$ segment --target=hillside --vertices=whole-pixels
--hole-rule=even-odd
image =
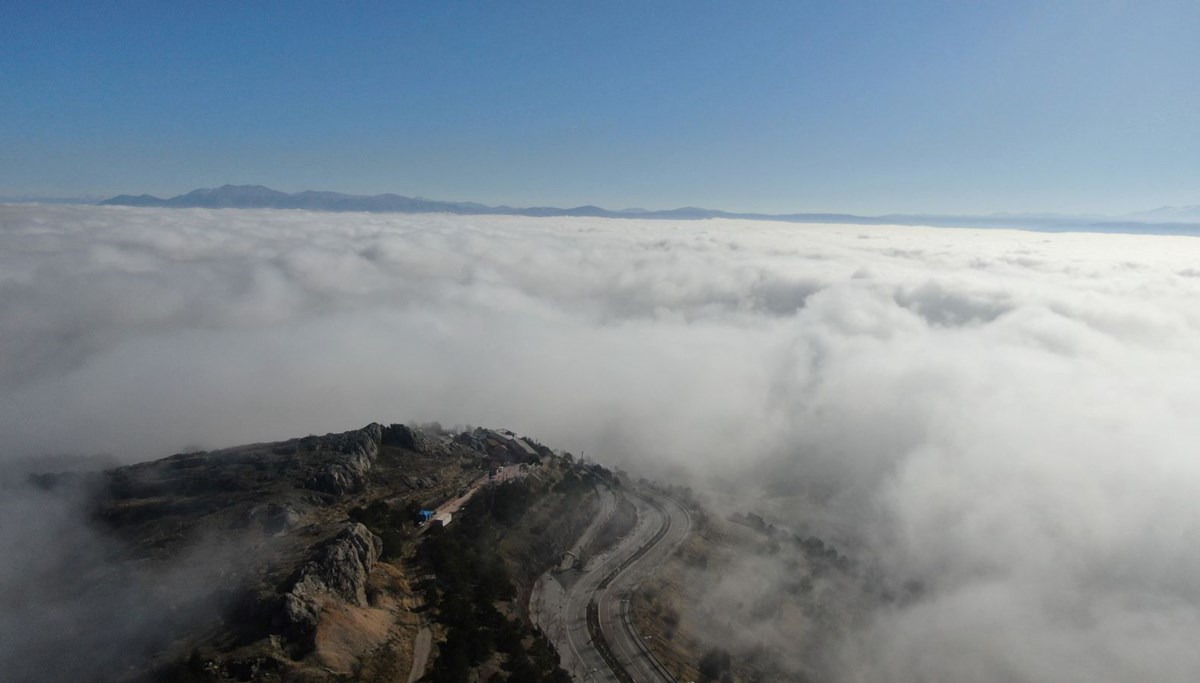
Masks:
[[[530,440],[482,429],[456,434],[433,427],[373,424],[357,431],[195,453],[89,474],[42,474],[31,477],[38,495],[72,500],[73,527],[88,531],[69,547],[52,546],[39,576],[29,578],[31,629],[59,628],[55,643],[72,643],[70,658],[30,633],[27,654],[4,680],[367,681],[408,680],[427,670],[426,680],[483,680],[564,680],[552,648],[530,628],[522,604],[537,576],[554,564],[594,514],[596,469],[581,467]],[[439,513],[432,523],[421,525],[423,508]]]

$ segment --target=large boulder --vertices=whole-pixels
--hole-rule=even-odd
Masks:
[[[328,452],[328,459],[318,472],[304,482],[306,487],[317,491],[337,495],[358,492],[364,489],[368,481],[368,476],[377,455],[383,432],[381,425],[373,423],[362,430],[326,437],[327,441],[321,443],[321,449]]]
[[[382,540],[360,523],[347,523],[342,529],[318,550],[299,572],[295,581],[284,596],[276,626],[286,637],[306,650],[310,647],[326,601],[337,600],[359,606],[368,606],[366,586],[372,570],[382,551]]]
[[[428,443],[422,433],[418,430],[403,424],[393,424],[383,430],[382,444],[396,446],[424,454],[428,449]]]

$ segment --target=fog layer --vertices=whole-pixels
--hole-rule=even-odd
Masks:
[[[1200,419],[1200,242],[1193,238],[721,221],[688,222],[22,206],[0,206],[0,431],[4,457],[105,452],[127,460],[354,428],[372,421],[430,420],[504,426],[603,461],[647,472],[734,482],[747,510],[799,492],[821,504],[826,524],[859,542],[888,576],[925,585],[918,600],[881,611],[841,646],[834,675],[845,680],[1191,680],[1200,665],[1200,507],[1193,502],[1200,485]]]

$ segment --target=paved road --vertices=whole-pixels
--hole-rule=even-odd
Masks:
[[[629,600],[638,585],[655,571],[687,536],[691,527],[690,516],[684,507],[672,499],[652,491],[644,490],[639,492],[661,520],[660,539],[614,578],[606,590],[598,596],[600,626],[607,641],[628,673],[638,682],[663,681],[671,682],[675,680],[657,661],[633,626],[629,611]]]
[[[469,485],[466,491],[462,494],[443,503],[435,508],[432,519],[436,520],[440,516],[444,514],[449,514],[452,520],[454,514],[458,513],[461,508],[484,486],[488,484],[488,477],[485,475]],[[424,533],[434,525],[430,524],[423,524],[419,529],[418,533]]]
[[[600,629],[619,667],[627,673],[625,680],[644,682],[674,680],[660,669],[633,629],[627,615],[629,594],[683,541],[690,529],[690,517],[683,507],[669,498],[647,490],[638,490],[627,495],[638,512],[637,524],[629,534],[604,555],[588,559],[582,571],[552,572],[540,578],[530,605],[531,615],[559,650],[563,666],[578,682],[620,681],[589,636],[586,616],[589,602],[596,601]]]

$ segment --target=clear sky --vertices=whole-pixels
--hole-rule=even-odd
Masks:
[[[492,203],[664,208],[686,205],[758,211],[939,212],[1046,211],[1113,213],[1200,202],[1200,1],[840,2],[614,2],[32,2],[7,0],[0,5],[0,195],[172,194],[227,183],[258,183],[284,190],[327,189],[358,193],[385,192]]]

